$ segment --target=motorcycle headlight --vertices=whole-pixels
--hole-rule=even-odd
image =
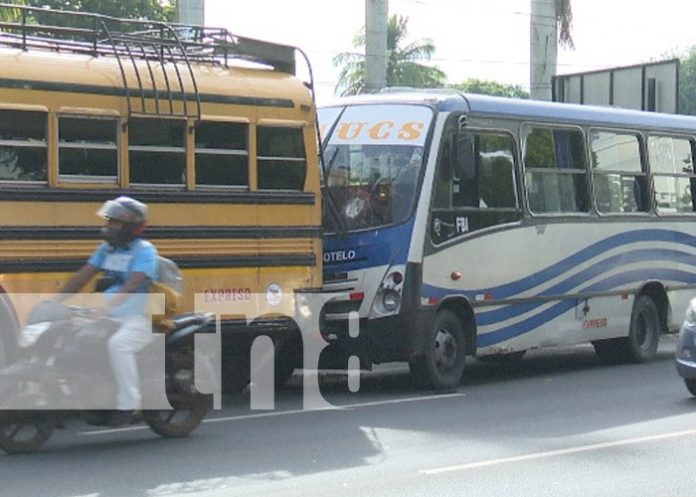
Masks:
[[[18,343],[19,347],[25,348],[33,346],[42,334],[47,331],[50,327],[52,323],[50,322],[40,322],[25,326],[22,330],[19,339]]]

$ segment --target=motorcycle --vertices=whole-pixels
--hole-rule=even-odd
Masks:
[[[119,322],[109,318],[95,316],[94,309],[45,302],[35,308],[19,338],[20,357],[18,361],[0,370],[0,449],[10,453],[37,452],[49,439],[56,428],[64,427],[64,422],[77,416],[91,425],[110,426],[115,402],[116,388],[108,356],[107,340],[119,328]],[[200,393],[196,388],[194,373],[209,375],[208,381],[215,381],[212,363],[194,365],[194,333],[209,331],[214,316],[190,313],[174,317],[170,331],[164,337],[164,359],[161,353],[162,343],[156,339],[137,354],[143,406],[140,416],[152,431],[163,437],[184,437],[197,428],[212,406],[211,396]]]

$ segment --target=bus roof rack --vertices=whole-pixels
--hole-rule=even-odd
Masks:
[[[23,50],[41,50],[89,55],[95,57],[113,57],[117,61],[127,95],[129,118],[133,115],[166,115],[201,118],[200,99],[192,64],[213,64],[227,67],[231,61],[240,60],[269,66],[275,70],[296,75],[295,47],[237,36],[225,29],[145,20],[115,18],[98,14],[55,10],[4,3],[0,3],[0,10],[8,12],[10,21],[0,22],[0,45]],[[154,67],[159,66],[163,74],[166,88],[157,88]],[[145,108],[145,97],[155,99],[154,112]],[[183,113],[174,112],[173,100],[183,101]],[[129,75],[137,81],[137,88],[129,87]],[[136,64],[136,60],[146,61],[147,71]],[[141,102],[137,109],[133,108],[136,101]],[[170,105],[160,104],[165,98]],[[151,88],[145,89],[147,79]]]

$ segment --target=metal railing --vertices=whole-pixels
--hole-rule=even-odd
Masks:
[[[200,64],[228,66],[232,60],[242,60],[261,64],[286,73],[295,74],[295,54],[296,48],[234,35],[225,29],[142,20],[122,19],[96,14],[53,10],[10,4],[0,3],[0,8],[10,20],[0,23],[0,45],[26,51],[35,50],[82,54],[94,57],[113,57],[117,62],[126,96],[129,117],[147,115],[201,118],[201,100],[193,66]],[[182,110],[177,112],[175,104],[182,101]],[[145,103],[150,98],[155,104],[149,108]]]

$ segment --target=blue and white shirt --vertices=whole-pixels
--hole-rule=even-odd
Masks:
[[[102,242],[89,259],[88,263],[101,269],[107,277],[112,278],[117,282],[106,290],[108,300],[108,294],[116,294],[120,292],[126,282],[134,272],[142,272],[149,278],[137,288],[133,295],[113,309],[112,315],[116,317],[130,316],[145,313],[146,296],[148,292],[151,281],[157,278],[157,250],[150,242],[140,239],[134,239],[128,246],[115,248],[106,242]]]

